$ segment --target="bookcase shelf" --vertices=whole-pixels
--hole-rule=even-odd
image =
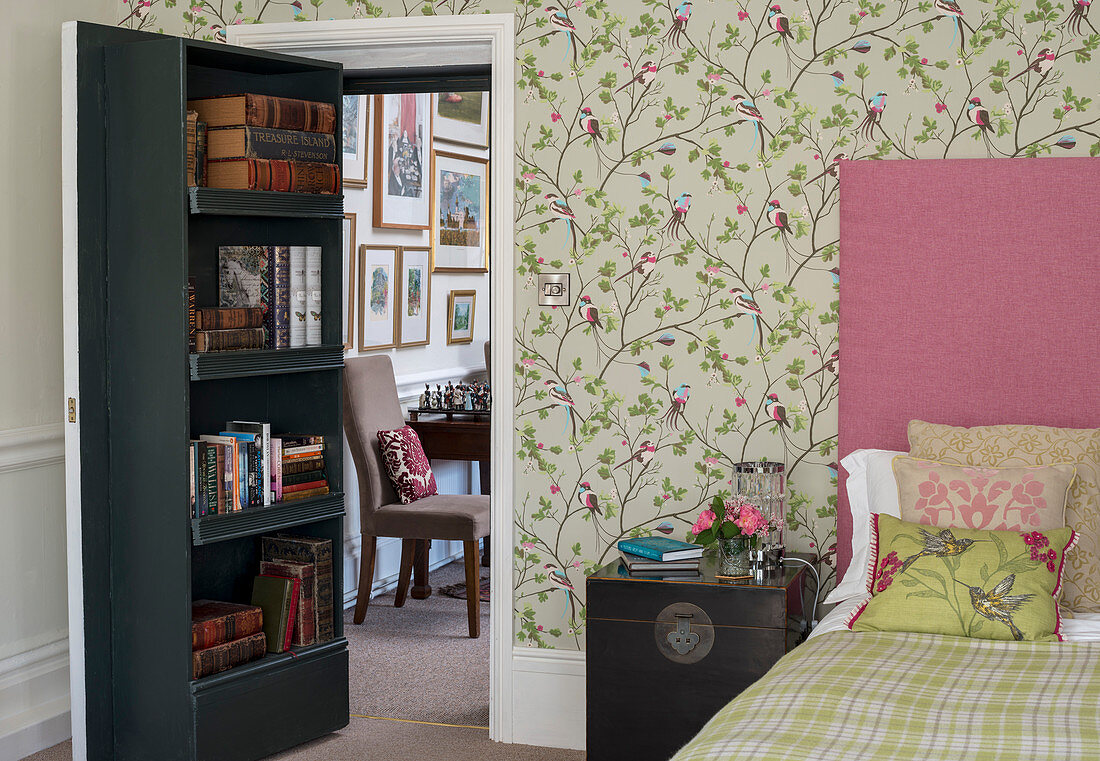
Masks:
[[[344,350],[341,344],[291,349],[202,353],[189,355],[190,377],[192,381],[197,381],[325,370],[337,370],[343,367]]]
[[[189,187],[188,192],[190,214],[312,218],[343,219],[343,195],[335,195],[247,190],[236,190],[200,187]]]
[[[188,441],[223,430],[228,420],[269,422],[273,433],[296,431],[325,437],[324,467],[331,488],[342,489],[342,197],[187,188],[185,112],[188,99],[245,92],[333,103],[341,124],[342,74],[338,64],[80,22],[76,25],[78,245],[74,246],[76,279],[76,349],[65,358],[78,364],[79,458],[69,458],[71,484],[79,484],[80,548],[83,657],[75,659],[87,699],[84,720],[89,761],[150,758],[159,761],[254,761],[346,726],[349,720],[348,655],[342,616],[344,581],[344,496],[340,493],[191,519]],[[287,531],[332,542],[333,640],[288,654],[273,655],[194,682],[191,642],[192,603],[199,598],[249,604],[262,557],[262,536]],[[197,307],[217,304],[218,247],[224,245],[313,245],[322,248],[321,347],[188,355],[188,283],[194,278]]]
[[[339,518],[344,515],[344,501],[342,492],[318,497],[273,504],[269,506],[249,508],[235,513],[207,516],[192,519],[192,542],[196,546],[261,534],[328,519]]]

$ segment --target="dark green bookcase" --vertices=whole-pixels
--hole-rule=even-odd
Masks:
[[[342,618],[343,497],[342,493],[192,520],[189,508],[187,440],[221,430],[230,419],[269,421],[274,430],[325,434],[329,481],[337,491],[343,483],[341,435],[342,197],[186,188],[184,105],[188,98],[245,92],[328,101],[340,108],[343,78],[340,65],[82,23],[77,32],[78,122],[78,245],[81,507],[88,750],[93,761],[243,761],[257,759],[343,727],[348,723],[348,657]],[[191,680],[190,606],[201,597],[247,603],[260,558],[260,535],[283,530],[332,540],[336,640],[273,656],[196,681]],[[217,246],[242,244],[322,245],[323,346],[302,349],[189,356],[187,342],[187,278],[196,277],[198,306],[216,305]]]

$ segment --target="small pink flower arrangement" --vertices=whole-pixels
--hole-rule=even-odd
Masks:
[[[767,538],[771,531],[778,528],[778,524],[765,516],[759,507],[741,496],[737,496],[729,500],[724,500],[720,497],[715,497],[709,506],[701,511],[691,530],[693,542],[700,545],[710,545],[721,539],[747,538],[750,547],[755,547],[759,538]]]

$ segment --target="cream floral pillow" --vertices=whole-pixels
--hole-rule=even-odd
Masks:
[[[1062,604],[1071,611],[1100,613],[1100,429],[1077,429],[1019,425],[1006,425],[963,428],[914,420],[909,423],[908,434],[912,457],[961,464],[999,467],[1049,465],[1071,463],[1076,466],[1077,476],[1070,488],[1065,514],[1065,524],[1081,535],[1076,549],[1067,556]]]

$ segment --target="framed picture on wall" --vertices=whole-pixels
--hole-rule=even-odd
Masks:
[[[476,290],[453,290],[449,292],[448,305],[447,344],[467,344],[472,342],[473,336],[475,314]]]
[[[399,293],[398,302],[398,333],[397,346],[401,348],[426,345],[430,342],[430,317],[431,283],[430,250],[426,247],[401,247],[398,253]]]
[[[440,151],[432,151],[432,173],[434,185],[432,239],[432,269],[436,272],[469,273],[488,271],[487,199],[488,159]]]
[[[398,246],[391,246],[361,244],[359,248],[359,261],[358,350],[365,351],[394,348],[397,340],[396,304],[398,269]]]
[[[434,137],[440,139],[462,144],[484,148],[488,148],[488,120],[489,92],[444,92],[433,95]]]
[[[342,301],[343,307],[343,346],[346,351],[353,348],[354,334],[354,321],[356,253],[356,213],[345,212],[343,223],[343,266],[342,271],[344,272]]]
[[[351,95],[344,95],[342,103],[342,125],[343,159],[342,174],[344,187],[363,188],[368,187],[367,176],[367,160],[370,101],[369,96]]]
[[[429,229],[431,197],[430,148],[432,139],[431,96],[427,93],[374,95],[373,198],[372,224],[376,227],[404,229]]]

